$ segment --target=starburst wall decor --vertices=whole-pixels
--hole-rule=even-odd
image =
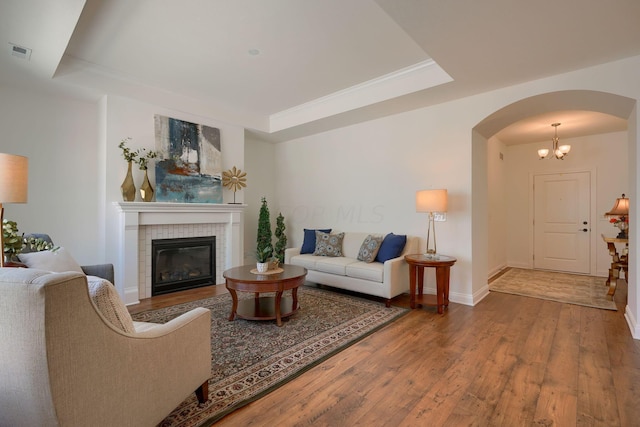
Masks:
[[[232,204],[238,204],[235,199],[236,191],[246,187],[246,172],[243,172],[235,167],[227,171],[222,171],[222,183],[224,187],[233,191],[234,193],[234,199]]]

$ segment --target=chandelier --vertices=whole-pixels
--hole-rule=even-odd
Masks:
[[[555,128],[555,135],[552,139],[552,151],[556,159],[564,160],[563,159],[569,152],[572,146],[568,145],[559,145],[559,140],[557,134],[557,127],[561,125],[561,123],[554,123],[550,125]],[[546,158],[550,150],[545,148],[546,149],[539,149],[538,152],[539,158],[542,159]]]

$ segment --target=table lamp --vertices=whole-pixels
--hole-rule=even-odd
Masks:
[[[618,234],[617,238],[628,238],[628,225],[629,203],[629,198],[625,197],[624,192],[621,197],[616,199],[616,201],[613,207],[610,211],[605,214],[605,216],[610,217],[615,217],[619,218],[615,221],[614,225],[620,229],[620,233]]]
[[[22,156],[0,153],[0,224],[3,224],[4,210],[3,203],[27,203],[28,176],[28,159]],[[0,247],[2,251],[2,256],[0,256],[0,267],[4,267],[4,231],[2,226],[2,231],[0,234]]]
[[[439,212],[443,213],[447,211],[447,198],[448,194],[446,189],[439,189],[435,190],[422,190],[416,192],[416,212],[424,212],[428,213],[428,226],[426,246],[426,255],[431,258],[438,258],[437,254],[435,228],[434,213]]]

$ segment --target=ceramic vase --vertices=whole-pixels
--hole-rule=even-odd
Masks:
[[[127,174],[121,186],[121,189],[123,200],[127,202],[131,202],[135,200],[136,190],[132,174],[132,163],[130,160],[128,163],[128,169]]]
[[[148,174],[146,168],[145,170],[144,179],[142,184],[140,190],[141,197],[143,201],[148,202],[152,201],[154,194],[154,190],[152,187],[148,178]]]
[[[258,272],[263,273],[267,272],[269,268],[269,263],[267,262],[263,263],[259,262],[256,264],[256,268]]]

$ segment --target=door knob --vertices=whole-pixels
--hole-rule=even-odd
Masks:
[[[588,232],[588,229],[586,228],[584,228],[578,231]]]

